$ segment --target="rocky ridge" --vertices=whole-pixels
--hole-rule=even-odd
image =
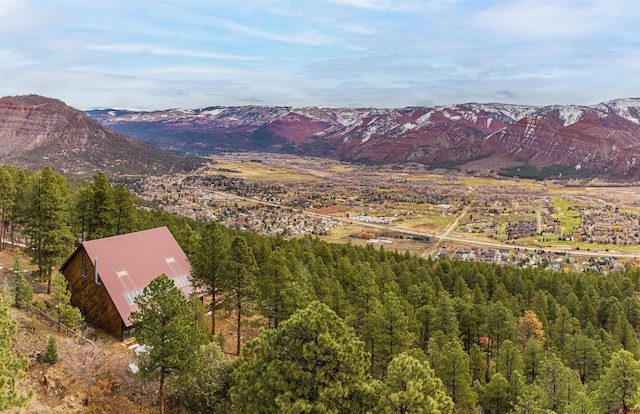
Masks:
[[[105,128],[81,111],[70,107],[58,100],[34,95],[6,97],[0,99],[0,163],[13,163],[24,167],[37,168],[49,165],[65,173],[88,175],[99,171],[121,174],[130,174],[167,173],[171,171],[193,168],[199,161],[181,156]]]

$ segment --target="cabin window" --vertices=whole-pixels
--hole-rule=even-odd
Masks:
[[[101,285],[101,281],[98,270],[98,259],[96,258],[94,258],[94,279],[95,283],[99,286]]]
[[[81,275],[82,277],[86,277],[86,253],[83,249],[81,253]]]

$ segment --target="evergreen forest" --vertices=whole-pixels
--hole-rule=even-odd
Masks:
[[[23,246],[41,280],[52,281],[52,269],[59,268],[79,242],[167,225],[191,261],[193,282],[208,300],[185,300],[162,274],[136,299],[141,311],[134,314],[137,339],[153,346],[137,375],[159,381],[162,412],[165,382],[178,392],[182,406],[191,412],[242,413],[583,413],[640,412],[640,269],[632,267],[604,274],[593,272],[555,272],[533,268],[520,269],[473,262],[425,258],[380,247],[328,243],[309,236],[287,239],[228,229],[214,222],[204,223],[141,206],[124,185],[113,186],[102,172],[90,182],[67,179],[47,167],[37,172],[8,166],[0,167],[0,232],[3,249],[10,244]],[[234,356],[221,351],[220,327],[205,312],[234,319],[236,328]],[[0,330],[14,332],[6,312],[0,306]],[[261,327],[259,335],[245,341],[241,330],[246,326]],[[1,409],[5,400],[25,402],[2,385]],[[3,339],[0,359],[7,360],[7,341]],[[8,375],[0,362],[0,385]]]

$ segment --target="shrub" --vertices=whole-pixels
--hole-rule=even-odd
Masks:
[[[232,363],[223,353],[221,349],[216,342],[212,342],[206,345],[202,345],[199,350],[200,368],[194,372],[183,386],[181,390],[181,396],[186,407],[195,412],[221,413],[227,413],[231,405],[229,394],[229,389],[231,385],[230,373],[233,367]]]

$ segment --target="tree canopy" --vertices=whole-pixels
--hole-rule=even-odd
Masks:
[[[164,388],[166,376],[172,375],[174,379],[179,380],[196,368],[198,363],[197,352],[200,345],[204,343],[205,337],[194,317],[188,301],[168,276],[162,274],[151,282],[135,300],[139,310],[132,313],[130,318],[135,328],[138,341],[146,346],[148,354],[140,365],[138,373],[142,378],[160,379],[159,393],[161,412],[164,412]]]
[[[277,329],[266,329],[255,339],[246,344],[239,364],[233,374],[234,384],[231,390],[232,401],[241,412],[268,413],[291,412],[326,413],[357,412],[366,377],[368,356],[364,350],[364,344],[356,338],[354,331],[326,305],[316,301],[296,312]]]

